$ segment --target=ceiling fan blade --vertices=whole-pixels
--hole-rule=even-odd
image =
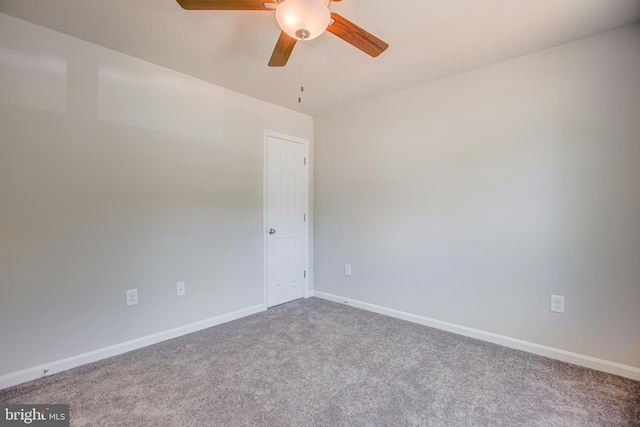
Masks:
[[[371,56],[376,57],[388,48],[388,44],[369,33],[336,13],[331,13],[331,16],[334,22],[328,26],[327,31],[328,31],[349,43]]]
[[[283,31],[282,31],[277,42],[269,62],[268,65],[274,67],[278,67],[285,66],[297,41],[296,39],[289,36]]]
[[[190,10],[273,10],[265,6],[265,2],[270,4],[271,0],[177,0],[177,1],[183,9]]]

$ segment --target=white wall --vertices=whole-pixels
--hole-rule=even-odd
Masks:
[[[634,25],[315,117],[315,287],[318,291],[637,368],[640,361],[640,29]],[[550,294],[566,296],[566,313],[562,315],[550,312]],[[343,276],[343,264],[352,263],[353,276]]]
[[[0,13],[0,195],[0,376],[22,370],[263,304],[262,209],[262,161],[264,128],[312,140],[313,122],[312,117],[278,107]],[[138,288],[139,305],[125,307],[125,289]],[[175,283],[186,281],[187,295],[177,298]]]

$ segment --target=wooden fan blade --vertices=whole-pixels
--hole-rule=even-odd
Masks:
[[[388,48],[388,44],[369,33],[336,13],[331,13],[331,16],[334,22],[328,26],[327,31],[328,31],[349,43],[371,56],[376,57]]]
[[[274,67],[278,67],[285,66],[297,41],[296,39],[289,36],[283,31],[282,31],[277,42],[269,62],[268,65]]]
[[[183,9],[190,10],[273,10],[265,7],[265,3],[270,3],[272,0],[177,0],[177,1]]]

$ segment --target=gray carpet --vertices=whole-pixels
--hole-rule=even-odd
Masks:
[[[8,389],[0,390],[0,403],[70,403],[72,426],[627,426],[640,426],[640,382],[599,372],[315,298],[285,304],[255,315]]]

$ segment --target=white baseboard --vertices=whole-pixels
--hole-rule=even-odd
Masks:
[[[261,304],[236,311],[153,334],[67,358],[40,365],[0,376],[0,389],[16,385],[93,362],[104,359],[164,341],[251,315],[266,310],[265,305]]]
[[[454,324],[372,304],[318,291],[310,291],[305,294],[306,298],[313,296],[335,302],[342,303],[373,312],[447,331],[562,361],[640,381],[640,369],[625,365],[517,339]],[[260,304],[212,318],[103,348],[0,376],[0,389],[9,387],[86,364],[124,353],[244,317],[264,311],[266,306]]]
[[[509,337],[446,322],[389,308],[318,291],[313,291],[314,296],[331,301],[346,304],[369,311],[408,321],[493,343],[562,361],[640,381],[640,369],[638,368],[588,356]]]

